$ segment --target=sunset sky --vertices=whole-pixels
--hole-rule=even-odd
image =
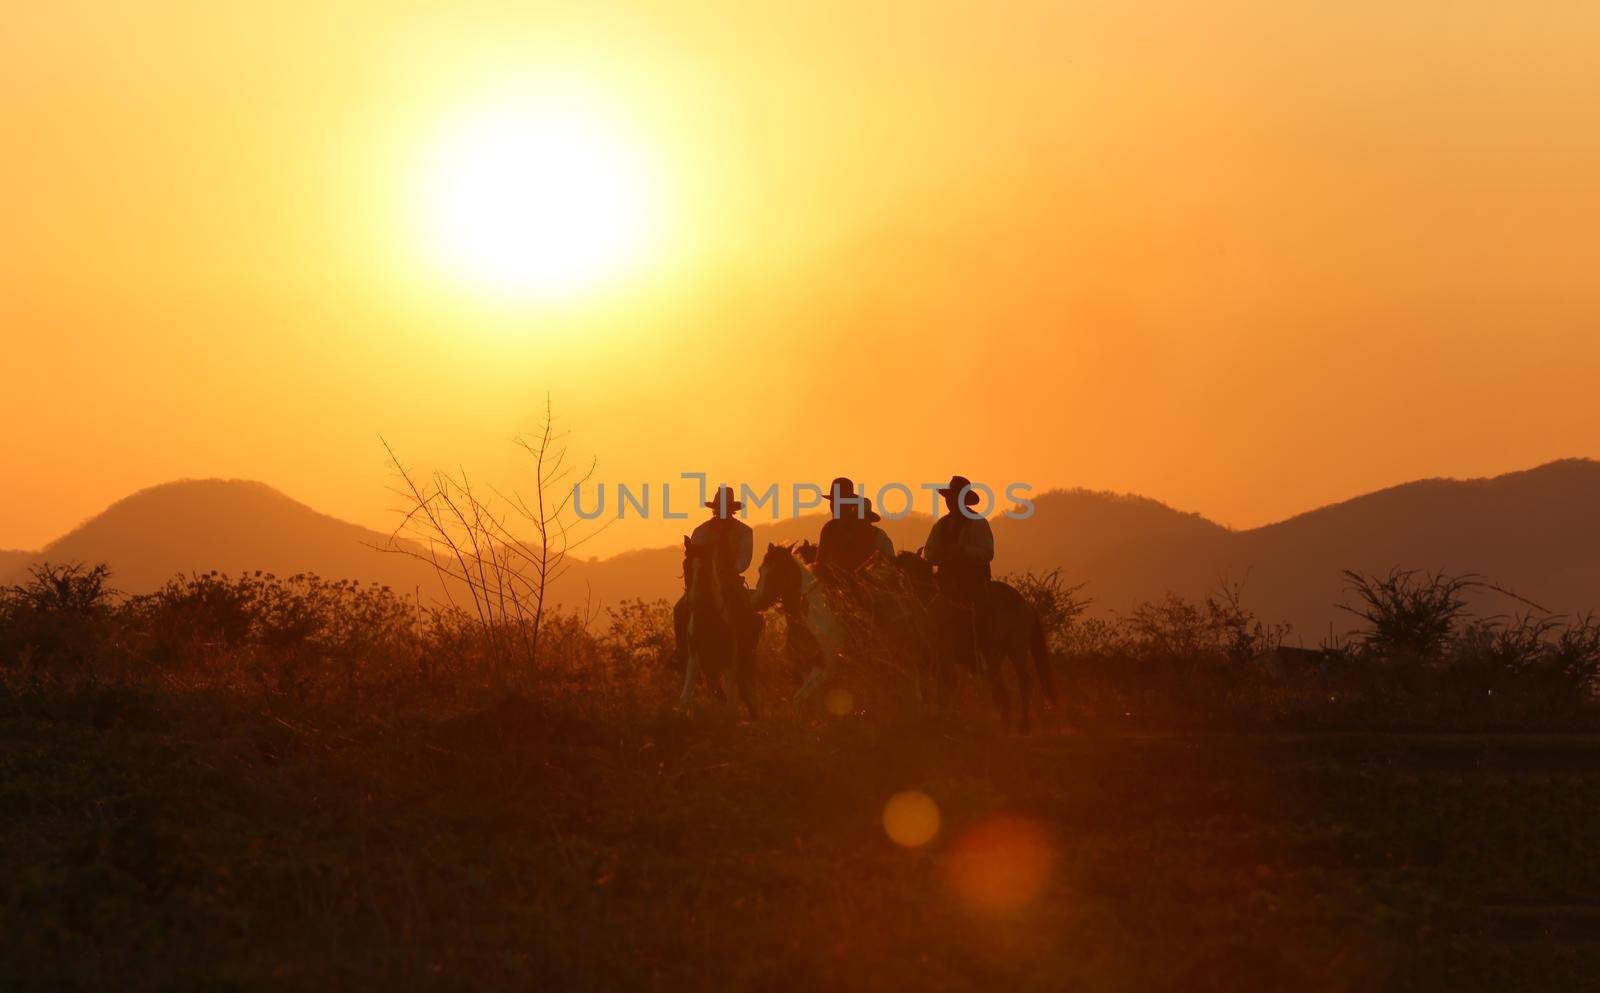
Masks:
[[[1600,11],[1591,0],[1257,2],[427,4],[423,3],[117,4],[61,0],[0,10],[0,295],[1,547],[38,547],[132,490],[180,477],[258,478],[327,513],[382,528],[393,505],[380,433],[410,462],[516,486],[526,465],[508,439],[535,426],[547,392],[602,480],[641,483],[695,471],[738,482],[972,478],[1140,492],[1238,527],[1425,475],[1484,475],[1600,451]],[[507,206],[496,167],[554,144],[589,150],[532,176],[545,187]],[[548,208],[561,215],[532,273],[502,263],[524,243],[496,223]],[[593,552],[672,540],[679,523],[614,527]]]

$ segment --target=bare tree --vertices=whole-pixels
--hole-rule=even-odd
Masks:
[[[533,488],[527,494],[474,485],[463,468],[453,474],[439,470],[425,476],[404,464],[387,441],[383,442],[399,484],[391,489],[403,499],[402,518],[384,549],[429,563],[439,577],[445,597],[453,606],[470,611],[498,657],[517,658],[531,669],[538,665],[540,636],[546,619],[547,595],[570,567],[570,553],[605,527],[580,528],[571,516],[575,490],[593,477],[594,461],[580,474],[567,457],[567,431],[559,430],[549,397],[538,430],[513,441],[533,458]]]

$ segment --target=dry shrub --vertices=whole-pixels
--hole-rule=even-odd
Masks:
[[[31,568],[26,582],[0,591],[0,666],[8,662],[24,665],[36,664],[54,669],[93,670],[104,663],[117,596],[108,584],[109,571],[104,564],[90,567],[80,564],[55,565],[46,563]]]
[[[625,600],[597,619],[562,612],[545,617],[538,666],[525,666],[517,617],[491,623],[460,609],[424,605],[385,588],[307,576],[189,574],[141,597],[115,594],[105,567],[41,566],[27,582],[0,592],[0,674],[15,678],[238,691],[321,706],[443,713],[490,706],[510,693],[577,708],[590,716],[666,712],[682,685],[669,602]],[[1459,602],[1462,580],[1397,572],[1359,586],[1371,620],[1349,649],[1298,652],[1315,660],[1292,672],[1259,661],[1281,644],[1288,628],[1259,621],[1244,604],[1239,587],[1225,587],[1199,602],[1173,596],[1109,618],[1085,617],[1086,600],[1056,572],[1009,577],[1043,618],[1069,719],[1086,724],[1226,727],[1565,728],[1593,725],[1600,674],[1600,619],[1531,613],[1517,618],[1472,618]],[[898,719],[925,711],[933,628],[908,591],[884,587],[876,596],[841,599],[839,608],[850,633],[846,656],[830,688],[846,713]],[[786,618],[770,610],[759,652],[758,683],[768,714],[780,714],[810,665],[789,652]],[[958,673],[958,691],[970,712],[988,714],[989,703],[975,681]]]

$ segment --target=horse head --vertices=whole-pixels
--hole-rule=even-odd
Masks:
[[[796,597],[802,592],[803,582],[806,571],[802,560],[793,545],[770,543],[760,565],[754,603],[757,610],[763,610],[780,600]]]
[[[686,537],[684,541],[684,578],[686,598],[692,607],[706,606],[721,612],[725,608],[721,557],[715,554],[715,546],[710,544],[698,545]]]
[[[893,560],[893,564],[910,588],[921,598],[925,600],[931,599],[935,591],[935,587],[932,564],[919,552],[902,551],[896,554]]]

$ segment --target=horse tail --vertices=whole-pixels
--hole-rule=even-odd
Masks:
[[[1053,704],[1059,704],[1059,695],[1055,684],[1049,649],[1046,640],[1042,622],[1037,614],[1033,614],[1030,637],[1030,653],[1033,657],[1039,681],[1046,699]]]

